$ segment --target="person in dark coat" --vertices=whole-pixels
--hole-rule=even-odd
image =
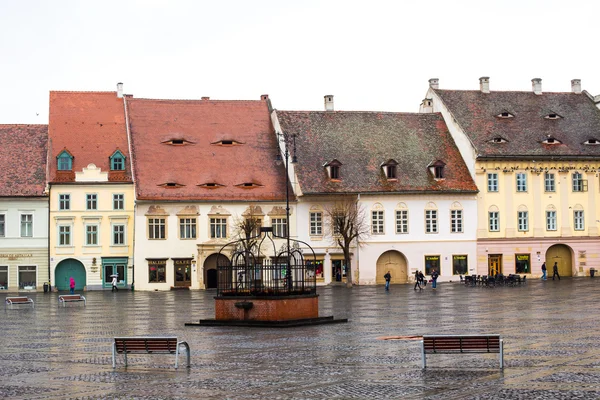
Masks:
[[[557,262],[555,262],[555,264],[553,266],[553,281],[557,276],[559,281],[560,279],[560,275],[559,275]]]
[[[547,270],[545,262],[544,262],[541,267],[542,272],[542,276],[541,278],[542,280],[546,280],[547,278]]]
[[[415,271],[415,283],[414,290],[418,289],[416,288],[422,289],[421,284],[420,275],[420,271],[416,270],[418,271]]]
[[[386,282],[385,285],[385,290],[388,291],[389,291],[389,288],[391,277],[390,271],[388,271],[384,276]]]

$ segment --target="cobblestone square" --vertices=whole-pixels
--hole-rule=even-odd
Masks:
[[[201,327],[185,327],[184,323],[214,317],[214,291],[130,292],[86,291],[87,307],[77,303],[59,307],[56,294],[33,293],[35,307],[3,310],[3,334],[0,355],[0,398],[17,399],[417,399],[600,399],[600,350],[596,347],[600,325],[598,307],[600,278],[575,278],[558,281],[531,280],[525,285],[510,287],[470,287],[455,283],[440,283],[437,290],[414,291],[412,285],[393,285],[387,294],[382,286],[336,287],[319,288],[320,315],[349,319],[349,323],[284,329]],[[450,355],[428,355],[428,370],[422,371],[418,340],[381,340],[382,337],[453,333],[472,334],[494,333],[503,336],[505,370],[498,370],[498,354]],[[122,355],[118,357],[116,370],[111,366],[111,346],[114,336],[148,336],[172,335],[190,343],[192,367],[175,370],[174,355],[130,355],[128,368],[124,368]]]

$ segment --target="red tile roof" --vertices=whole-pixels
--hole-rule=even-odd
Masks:
[[[13,197],[28,197],[45,196],[47,155],[48,131],[48,125],[0,125],[0,196]]]
[[[444,90],[438,89],[434,92],[439,96],[472,143],[479,158],[495,158],[499,157],[551,159],[556,158],[583,158],[596,159],[600,157],[600,146],[583,144],[590,139],[600,140],[600,111],[585,93],[545,93],[538,95],[532,92],[512,91],[501,91],[486,93],[479,91]],[[549,145],[544,143],[549,137],[562,143]],[[509,118],[497,117],[505,111],[513,116]],[[546,118],[551,114],[557,114],[557,119]],[[502,143],[494,143],[494,139],[503,139]]]
[[[445,193],[476,192],[477,188],[440,114],[397,113],[383,112],[311,112],[277,111],[277,117],[284,133],[296,135],[297,158],[296,171],[302,192],[306,194],[347,193],[411,193],[434,192]],[[339,180],[330,180],[324,164],[336,159],[341,163]],[[444,179],[435,180],[428,167],[437,160],[445,162]],[[382,165],[391,160],[396,161],[397,180],[386,178]]]
[[[132,182],[130,169],[128,143],[127,137],[123,99],[117,97],[117,92],[64,92],[50,91],[49,140],[50,151],[49,158],[50,182],[74,182],[75,176],[74,172],[79,172],[90,164],[94,164],[104,172],[109,172],[109,180],[116,181]],[[66,148],[73,156],[73,168],[71,173],[57,172],[57,157]],[[118,148],[126,158],[125,172],[110,172],[110,165],[109,158]]]
[[[285,171],[283,165],[274,162],[278,153],[277,141],[271,122],[267,100],[253,101],[175,100],[128,99],[127,103],[130,125],[137,198],[142,200],[253,201],[285,201]]]

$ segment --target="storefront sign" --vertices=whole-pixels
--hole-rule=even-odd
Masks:
[[[13,254],[0,254],[0,258],[7,258],[10,260],[15,260],[21,258],[32,257],[32,254],[28,253],[17,253]]]

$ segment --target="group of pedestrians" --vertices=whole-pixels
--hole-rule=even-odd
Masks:
[[[415,273],[415,284],[414,291],[418,287],[421,291],[426,286],[427,282],[423,273],[417,270]],[[434,268],[431,273],[431,277],[432,289],[436,290],[437,286],[437,279],[439,276],[438,272]],[[384,276],[385,282],[385,292],[389,291],[390,282],[392,277],[389,269]]]
[[[553,266],[553,273],[552,280],[555,280],[555,278],[561,279],[558,270],[558,266],[556,261]],[[547,270],[545,262],[542,265],[541,269],[542,271],[542,275],[541,279],[543,280],[547,280]]]

